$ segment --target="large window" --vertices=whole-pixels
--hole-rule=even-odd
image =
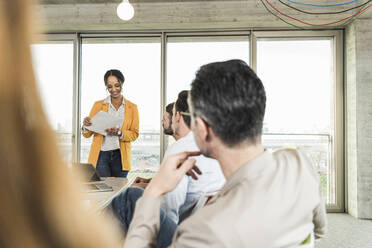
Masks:
[[[136,141],[132,143],[132,169],[137,170],[154,170],[158,167],[160,159],[160,53],[160,38],[138,38],[104,39],[95,39],[85,38],[82,44],[82,69],[81,112],[81,119],[88,116],[94,102],[103,99],[109,95],[106,90],[103,78],[106,71],[110,69],[118,69],[124,74],[125,80],[123,88],[123,94],[125,98],[137,105],[139,113],[140,131],[140,135]],[[86,162],[88,157],[91,141],[91,139],[81,138],[81,161]]]
[[[272,150],[287,146],[301,148],[310,158],[318,170],[321,180],[321,190],[330,210],[343,211],[343,143],[342,40],[342,31],[226,31],[207,32],[132,32],[116,34],[74,34],[72,41],[50,42],[33,46],[35,70],[45,110],[48,115],[51,125],[58,134],[60,147],[67,160],[87,162],[91,141],[80,135],[81,120],[88,115],[94,102],[103,99],[108,96],[103,79],[104,73],[110,69],[120,69],[125,77],[123,93],[126,98],[138,106],[140,122],[140,136],[132,145],[132,170],[151,173],[157,169],[166,146],[172,141],[161,132],[161,114],[167,104],[176,100],[178,93],[182,90],[188,90],[198,68],[207,63],[232,59],[242,59],[254,69],[263,81],[267,94],[267,102],[263,140],[265,148]]]
[[[61,152],[66,161],[72,161],[72,138],[73,132],[72,128],[73,124],[73,41],[62,41],[60,42],[51,42],[40,44],[36,44],[32,45],[33,65],[36,77],[37,84],[42,101],[43,106],[49,120],[50,125],[57,134],[58,144],[61,150]]]
[[[257,40],[257,73],[264,83],[267,95],[267,104],[264,125],[264,133],[263,140],[266,147],[273,150],[283,147],[294,147],[302,149],[308,156],[316,167],[319,173],[321,181],[321,189],[323,197],[329,205],[336,205],[336,170],[334,160],[335,153],[333,141],[335,140],[335,96],[336,92],[333,38],[263,38]]]

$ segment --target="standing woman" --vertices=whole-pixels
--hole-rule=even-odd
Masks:
[[[83,136],[87,138],[93,135],[93,140],[90,151],[88,162],[94,165],[100,176],[105,177],[126,177],[131,167],[131,143],[137,139],[139,134],[139,119],[137,106],[123,97],[122,93],[122,89],[124,81],[125,80],[123,74],[118,70],[113,69],[106,72],[104,76],[104,83],[110,95],[103,100],[95,102],[90,112],[89,117],[84,118],[83,124]],[[111,127],[105,130],[107,134],[106,136],[90,131],[84,128],[91,125],[91,118],[96,115],[100,111],[107,112],[114,117],[122,119],[122,125],[119,127]]]

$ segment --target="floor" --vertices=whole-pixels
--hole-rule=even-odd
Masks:
[[[328,232],[327,236],[323,239],[316,243],[315,248],[320,248],[372,248],[372,220],[367,220],[357,219],[347,214],[337,214],[333,213],[328,215]]]

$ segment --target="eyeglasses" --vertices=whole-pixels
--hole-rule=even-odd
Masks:
[[[190,116],[191,118],[191,114],[187,112],[184,112],[180,111],[180,114],[183,115]]]

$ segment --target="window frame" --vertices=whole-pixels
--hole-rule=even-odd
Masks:
[[[317,31],[261,31],[253,32],[251,36],[252,40],[252,46],[256,49],[251,51],[253,59],[252,64],[253,70],[257,70],[257,40],[266,38],[271,40],[296,39],[300,40],[309,39],[331,38],[332,42],[334,73],[333,77],[335,85],[332,85],[334,99],[333,116],[334,124],[333,122],[334,134],[330,138],[330,144],[332,151],[330,162],[335,170],[335,204],[327,204],[327,212],[344,212],[344,197],[344,183],[345,179],[344,174],[345,169],[344,146],[344,106],[343,59],[343,52],[344,48],[343,39],[343,30],[321,30]]]
[[[331,37],[333,40],[333,60],[335,68],[334,79],[335,84],[334,101],[334,139],[331,139],[332,149],[334,156],[332,161],[335,165],[336,175],[336,205],[327,205],[328,212],[344,212],[344,208],[346,194],[344,186],[347,182],[345,178],[345,170],[344,135],[345,131],[344,126],[344,68],[343,55],[344,45],[343,30],[306,30],[302,31],[292,30],[266,30],[244,29],[204,29],[202,30],[144,30],[99,32],[91,31],[78,31],[74,33],[50,33],[46,35],[45,41],[73,41],[74,46],[73,67],[74,78],[73,97],[73,115],[72,154],[73,162],[80,162],[80,146],[81,140],[80,136],[81,122],[80,116],[81,108],[81,87],[82,59],[81,55],[82,43],[82,38],[117,38],[140,37],[160,37],[161,47],[160,62],[160,101],[161,105],[159,114],[161,120],[163,115],[166,102],[166,86],[167,42],[169,37],[189,37],[196,36],[200,37],[217,36],[243,36],[247,35],[249,40],[249,59],[252,69],[256,71],[257,67],[257,39],[272,38],[280,39],[293,38],[303,39],[312,38]],[[165,150],[165,136],[162,132],[160,135],[160,159],[162,160]],[[161,123],[159,123],[160,130],[162,130]]]
[[[77,146],[78,142],[77,137],[80,135],[77,135],[79,130],[77,130],[76,125],[77,121],[76,119],[77,115],[76,113],[79,104],[79,100],[77,96],[78,77],[77,79],[78,74],[77,72],[78,66],[77,45],[78,43],[76,34],[72,34],[68,33],[64,34],[56,33],[50,33],[45,35],[45,39],[41,40],[32,44],[46,44],[50,42],[72,42],[73,46],[73,82],[72,95],[73,99],[72,108],[72,133],[71,137],[72,145],[71,152],[72,150],[72,162],[77,161],[77,156],[79,152],[80,146]]]

